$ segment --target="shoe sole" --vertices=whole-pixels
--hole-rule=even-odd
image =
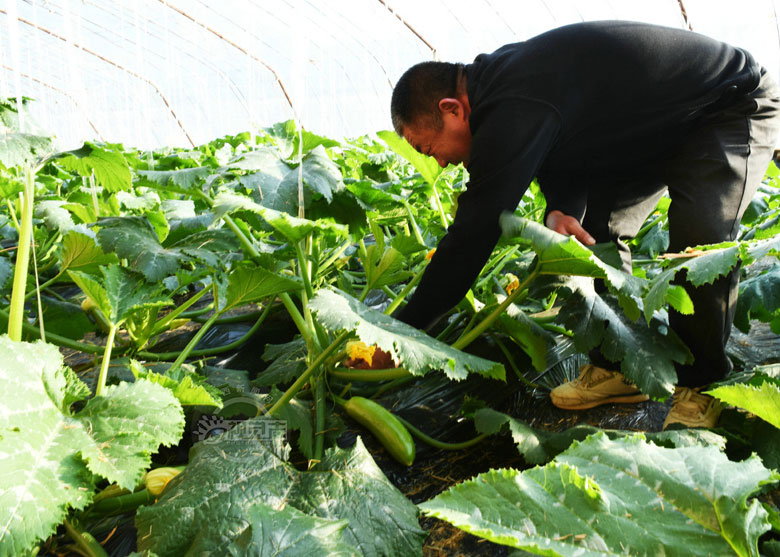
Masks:
[[[561,409],[570,410],[582,410],[591,408],[602,405],[616,403],[632,403],[643,402],[649,400],[649,396],[641,393],[636,394],[612,397],[594,401],[574,403],[570,404],[562,401],[556,401],[551,398],[552,404]]]

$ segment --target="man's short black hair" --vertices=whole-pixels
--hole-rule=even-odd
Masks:
[[[440,129],[442,125],[442,118],[437,104],[442,98],[457,97],[458,80],[464,65],[454,63],[429,61],[416,64],[407,70],[401,77],[394,88],[391,101],[391,115],[394,128],[399,135],[403,135],[403,129],[405,125],[420,123],[431,126],[435,129]]]

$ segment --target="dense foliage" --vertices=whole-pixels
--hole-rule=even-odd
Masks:
[[[759,319],[780,333],[779,262],[780,181],[774,164],[744,219],[740,240],[665,258],[667,199],[662,200],[634,242],[635,274],[617,271],[613,246],[587,248],[540,225],[545,199],[532,183],[515,214],[502,217],[504,237],[464,300],[428,335],[390,317],[413,289],[453,216],[467,177],[463,167],[442,169],[388,131],[339,143],[284,122],[258,133],[224,137],[195,149],[133,150],[120,145],[87,143],[75,151],[55,152],[50,137],[19,132],[16,103],[2,103],[0,151],[0,324],[0,373],[5,395],[0,403],[0,555],[14,555],[71,540],[83,555],[103,551],[87,530],[97,519],[135,511],[139,550],[162,556],[224,550],[228,553],[419,555],[423,540],[415,507],[386,479],[360,441],[350,450],[334,445],[349,397],[383,391],[435,372],[457,382],[476,372],[501,384],[508,371],[528,383],[527,375],[548,369],[555,338],[570,337],[582,353],[597,347],[654,399],[667,398],[676,382],[674,366],[691,355],[666,324],[666,307],[695,312],[685,289],[670,282],[683,269],[693,284],[706,284],[741,263],[744,276],[736,325],[746,331]],[[419,506],[424,511],[493,541],[545,554],[657,553],[670,546],[713,553],[757,554],[759,537],[780,526],[776,508],[753,497],[778,480],[777,428],[780,424],[777,365],[737,375],[712,393],[766,421],[760,428],[747,416],[720,433],[753,449],[764,460],[727,455],[724,437],[715,433],[675,432],[634,437],[589,428],[547,433],[487,408],[470,413],[480,437],[509,430],[532,470],[492,470]],[[266,368],[259,374],[210,366],[207,358],[235,349],[282,322],[295,332],[265,348]],[[144,471],[168,463],[154,454],[181,441],[186,423],[203,428],[184,468],[161,492],[145,488]],[[247,321],[246,334],[222,346],[202,347],[202,339],[219,323]],[[347,368],[344,358],[370,360],[375,346],[391,356],[396,366],[378,370]],[[502,349],[493,361],[465,352],[471,343],[488,334]],[[378,413],[364,422],[386,443],[401,424],[390,424]],[[284,432],[290,432],[307,466],[295,467]],[[166,352],[171,336],[186,338],[186,346]],[[78,372],[63,364],[63,354],[81,363]],[[604,295],[593,290],[593,278],[608,286]],[[198,417],[216,415],[219,427]]]

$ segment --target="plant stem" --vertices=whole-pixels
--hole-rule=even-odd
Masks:
[[[13,285],[9,315],[8,330],[9,338],[14,341],[21,341],[22,325],[24,318],[24,311],[25,293],[30,255],[34,198],[34,178],[30,165],[25,165],[25,189],[23,197],[19,242],[16,257]]]
[[[446,450],[458,450],[468,448],[478,443],[488,436],[488,434],[484,433],[464,442],[454,443],[443,442],[429,436],[396,414],[393,415],[409,430],[409,432],[420,440],[429,445],[436,448]]]
[[[445,229],[448,228],[449,224],[447,217],[445,213],[437,190],[435,184],[433,184],[432,189],[434,197],[436,207],[439,213],[439,215],[442,221],[442,224]]]
[[[393,389],[397,388],[406,384],[416,379],[419,376],[409,375],[404,377],[399,377],[380,387],[372,394],[370,398],[373,399],[380,397],[383,394]]]
[[[351,381],[383,381],[407,377],[411,375],[405,368],[397,367],[399,368],[377,369],[337,369],[329,370],[329,374],[336,378]]]
[[[452,346],[457,349],[463,349],[474,340],[483,332],[492,325],[495,320],[505,311],[508,306],[524,293],[525,289],[535,278],[539,272],[539,262],[537,262],[530,274],[518,287],[514,292],[510,295],[500,304],[484,319],[470,331],[455,341]]]
[[[108,554],[92,535],[87,532],[79,530],[68,518],[63,522],[68,535],[76,544],[81,553],[90,557],[108,557]]]
[[[106,342],[105,350],[100,370],[95,392],[95,396],[99,396],[102,395],[106,383],[107,373],[110,361],[114,338],[119,324],[111,323]]]
[[[423,239],[419,230],[411,208],[408,202],[404,198],[403,203],[407,213],[407,217],[415,237],[418,242],[422,245],[426,245]]]
[[[504,343],[500,339],[495,336],[492,336],[494,341],[504,355],[518,379],[522,382],[531,387],[536,389],[541,388],[541,386],[527,379],[518,368],[513,357]]]
[[[252,327],[240,338],[228,344],[222,346],[197,350],[192,350],[189,355],[191,357],[209,356],[229,351],[240,346],[253,336],[267,317],[271,304],[269,304]],[[176,358],[181,352],[171,352],[159,353],[140,351],[135,354],[140,358],[151,360],[168,360]],[[215,322],[218,323],[223,320],[219,319]]]
[[[303,280],[305,292],[308,298],[313,297],[313,291],[311,282],[309,262],[301,246],[301,241],[295,243],[295,247],[298,260],[298,265],[300,270],[300,274]]]
[[[204,323],[185,347],[171,366],[170,371],[177,370],[190,354],[197,344],[207,331],[219,317],[222,313],[219,311],[215,311],[213,315]]]
[[[101,516],[109,516],[133,511],[142,505],[153,503],[156,498],[145,489],[127,494],[106,498],[92,505],[88,510],[88,514],[95,514]]]
[[[386,315],[391,315],[414,287],[418,284],[422,277],[427,266],[427,261],[425,264],[402,290],[398,294],[384,311]]]
[[[313,460],[319,463],[322,459],[324,445],[325,417],[326,408],[325,401],[325,379],[323,375],[320,375],[316,382],[314,389],[315,399],[315,410],[314,449]]]
[[[155,323],[152,334],[155,334],[165,329],[169,323],[181,315],[183,315],[186,310],[194,304],[210,290],[208,288],[204,288],[185,301],[183,304],[167,314]],[[202,312],[207,313],[208,309]]]
[[[311,335],[311,331],[308,327],[302,315],[287,292],[279,294],[279,297],[299,331],[303,339],[307,346],[311,346],[312,339]]]
[[[344,331],[321,353],[287,390],[277,402],[269,409],[268,414],[273,415],[289,402],[292,398],[304,385],[312,374],[332,352],[338,348],[341,344],[349,335],[349,331]]]
[[[47,342],[60,346],[83,352],[94,354],[98,354],[104,352],[104,347],[102,346],[78,342],[68,338],[49,332],[47,335]],[[36,327],[23,321],[22,327],[23,331],[40,339],[40,330]],[[8,320],[8,314],[5,310],[0,310],[0,316]]]

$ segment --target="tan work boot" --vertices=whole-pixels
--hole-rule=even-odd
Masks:
[[[550,394],[551,402],[559,408],[572,410],[585,409],[608,403],[630,403],[646,401],[649,397],[641,392],[635,385],[627,381],[621,372],[611,371],[589,364],[580,367],[581,372],[578,378],[563,384],[553,389]]]
[[[711,428],[715,427],[722,409],[720,401],[708,395],[699,393],[696,389],[679,386],[675,388],[672,406],[663,424],[663,429],[672,424],[681,424],[689,428]]]

